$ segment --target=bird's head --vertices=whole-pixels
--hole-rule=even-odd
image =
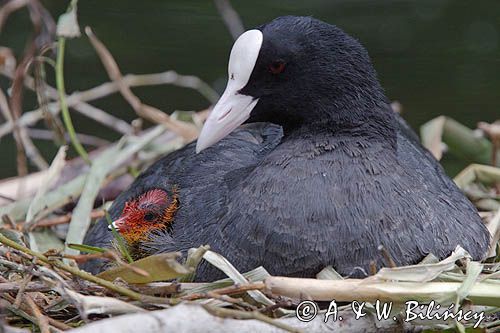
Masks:
[[[361,44],[337,27],[310,17],[299,17],[288,16],[278,18],[264,25],[245,32],[236,40],[231,51],[228,66],[228,81],[225,91],[207,119],[198,140],[196,150],[199,152],[219,141],[244,122],[254,122],[259,121],[270,122],[283,126],[285,130],[314,122],[325,122],[343,124],[351,121],[364,122],[367,118],[366,110],[372,110],[385,103],[386,99],[367,52]]]
[[[113,221],[113,225],[117,230],[129,244],[133,244],[137,242],[146,240],[149,234],[153,231],[167,229],[172,225],[174,217],[179,205],[178,198],[176,191],[170,196],[167,192],[161,189],[152,189],[126,202],[119,218]]]

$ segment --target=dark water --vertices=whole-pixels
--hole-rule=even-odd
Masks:
[[[392,1],[345,0],[341,1],[314,0],[304,1],[232,1],[248,29],[281,15],[310,15],[339,26],[360,40],[368,49],[388,97],[401,101],[404,106],[404,116],[415,129],[426,121],[443,113],[473,127],[480,120],[491,121],[499,117],[500,67],[500,1],[448,1],[444,0]],[[211,1],[188,1],[86,0],[79,3],[79,21],[81,27],[90,26],[116,57],[123,73],[150,73],[174,69],[180,73],[197,75],[218,89],[224,89],[227,59],[232,40]],[[67,42],[66,71],[67,91],[84,90],[107,80],[107,76],[86,37]],[[208,107],[207,101],[195,92],[175,87],[162,86],[133,89],[143,100],[167,112],[175,110],[198,110]],[[0,36],[0,44],[21,51],[30,29],[26,13],[20,12],[12,16]],[[15,175],[15,150],[11,138],[3,138],[1,142],[0,177]],[[93,104],[127,120],[134,119],[134,111],[116,95],[112,97],[93,102]],[[119,138],[114,133],[78,115],[74,115],[77,131],[111,139]],[[42,1],[56,18],[65,10],[66,1]],[[51,142],[37,142],[41,150],[51,159],[56,148]],[[450,173],[455,173],[464,164],[449,158],[447,166]],[[25,106],[26,111],[36,106],[32,96],[27,96]]]

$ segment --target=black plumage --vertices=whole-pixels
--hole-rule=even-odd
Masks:
[[[358,42],[336,27],[309,17],[282,17],[258,28],[264,39],[248,83],[237,93],[259,99],[247,122],[270,122],[277,125],[259,123],[235,132],[197,155],[192,144],[161,159],[140,176],[128,190],[120,195],[111,208],[112,218],[118,218],[125,202],[151,188],[162,188],[168,191],[178,185],[180,206],[170,230],[154,234],[140,246],[148,253],[167,251],[186,251],[191,247],[207,244],[223,255],[242,272],[262,265],[272,274],[292,276],[313,276],[326,266],[331,265],[342,275],[361,276],[373,260],[379,268],[387,264],[378,248],[381,244],[398,265],[414,264],[431,252],[442,259],[460,244],[476,259],[482,258],[488,248],[489,234],[473,206],[460,191],[401,118],[391,110],[366,51]],[[86,242],[93,245],[109,245],[111,234],[102,220],[88,233]],[[204,263],[197,274],[201,281],[221,276],[216,269]],[[278,60],[287,66],[279,75],[269,71],[269,66]],[[86,267],[91,270],[100,269],[95,263]]]

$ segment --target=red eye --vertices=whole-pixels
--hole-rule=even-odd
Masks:
[[[277,61],[273,61],[268,67],[270,73],[271,72],[273,74],[278,74],[284,71],[285,67],[285,65],[284,61],[280,60],[275,60]]]

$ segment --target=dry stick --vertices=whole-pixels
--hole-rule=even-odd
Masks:
[[[113,93],[118,92],[119,88],[117,82],[108,82],[82,92],[75,92],[68,96],[68,105],[77,111],[88,117],[104,124],[124,134],[130,133],[132,128],[127,122],[108,114],[108,113],[84,102],[101,98]],[[141,86],[170,85],[196,90],[199,93],[212,104],[216,103],[219,98],[218,93],[209,85],[196,76],[190,75],[182,75],[172,70],[163,72],[150,74],[128,74],[122,77],[129,87]],[[57,90],[45,83],[47,96],[56,101],[59,99]],[[30,90],[35,90],[34,79],[27,75],[25,78],[25,84]],[[5,69],[0,69],[0,73],[8,78],[12,79],[15,75]],[[51,108],[56,108],[60,105],[52,104]],[[83,109],[79,110],[79,105],[83,105]],[[117,122],[116,126],[112,125]]]
[[[65,224],[70,222],[72,217],[72,213],[68,213],[64,215],[51,218],[45,218],[38,221],[33,224],[30,228],[31,231],[35,228],[40,227],[48,227],[57,225],[61,224]],[[91,219],[95,219],[99,218],[104,217],[104,211],[99,209],[91,211],[90,216]],[[22,222],[21,225],[22,225],[27,222]]]
[[[233,304],[233,305],[238,307],[244,309],[258,310],[257,307],[244,301],[241,299],[237,299],[227,295],[221,295],[216,293],[212,291],[208,291],[206,294],[207,298],[211,298],[219,300],[225,302]]]
[[[168,116],[167,114],[156,108],[142,103],[140,99],[135,95],[123,79],[123,77],[116,62],[111,54],[104,44],[95,36],[90,28],[86,26],[85,31],[105,68],[110,78],[117,83],[120,92],[124,98],[132,107],[137,114],[139,116],[159,124],[163,124],[166,128],[181,136],[187,140],[192,140],[197,137],[198,132],[195,126],[182,121],[175,120]]]
[[[48,58],[44,61],[43,56],[39,56],[33,61],[34,71],[33,77],[34,79],[34,91],[37,97],[38,106],[42,109],[45,123],[51,134],[49,139],[53,141],[59,146],[66,142],[65,135],[65,129],[60,119],[52,114],[48,109],[47,106],[49,102],[47,94],[46,81],[45,63],[53,62],[52,66],[55,68],[56,64],[52,59]],[[28,130],[28,134],[33,138],[32,133]],[[24,84],[27,88],[26,78]]]
[[[112,143],[107,140],[97,137],[80,133],[76,133],[76,135],[82,144],[89,146],[100,147],[110,145],[108,144]],[[34,139],[45,140],[53,140],[54,136],[54,131],[50,130],[31,128],[27,128],[27,133],[30,137]],[[70,140],[69,135],[65,134],[63,139],[67,144]]]
[[[34,281],[28,283],[25,288],[25,292],[44,292],[52,290],[53,288],[45,283],[40,281]],[[18,292],[20,290],[20,286],[18,282],[4,282],[0,284],[0,293]],[[102,288],[104,287],[89,284],[85,286],[85,291],[96,291],[101,292],[106,289]],[[67,281],[72,288],[78,288],[79,286],[78,284],[74,283],[74,281]]]
[[[229,0],[214,0],[215,5],[227,28],[235,41],[239,35],[241,35],[244,31],[244,27],[241,19],[238,13],[234,9],[231,4]]]
[[[6,267],[19,272],[23,272],[27,270],[25,268],[23,265],[19,264],[16,262],[11,261],[12,259],[8,258],[11,260],[6,260],[0,257],[0,264]]]
[[[7,214],[3,214],[1,218],[3,222],[7,225],[9,225],[13,228],[16,229],[17,227],[17,223]],[[12,201],[17,201],[13,199],[12,199]],[[3,197],[2,197],[2,198],[6,199]]]
[[[207,84],[195,76],[185,75],[181,75],[172,70],[160,73],[136,75],[130,74],[124,76],[122,80],[130,87],[135,87],[153,85],[160,85],[169,84],[186,88],[195,89],[212,103],[216,102],[218,98],[217,93]],[[86,102],[102,98],[119,91],[118,83],[114,82],[107,82],[100,85],[82,92],[75,92],[68,96],[67,100],[68,106],[77,110],[76,106]],[[16,123],[20,126],[32,126],[43,118],[43,113],[41,108],[27,112],[26,111]],[[14,128],[14,122],[8,122],[0,126],[0,138],[10,133]],[[57,114],[60,110],[60,103],[49,103],[47,107],[53,115]],[[1,70],[0,73],[10,78],[12,75]],[[102,122],[105,126],[110,124]]]
[[[30,160],[32,160],[34,163],[40,170],[47,169],[48,164],[43,158],[38,150],[27,134],[26,129],[21,126],[17,128],[14,125],[14,135],[17,141],[15,142],[20,142],[22,146],[22,149]],[[6,98],[5,94],[0,89],[0,109],[3,115],[7,121],[11,123],[15,123],[13,116]]]
[[[27,284],[30,282],[33,276],[33,275],[28,273],[23,279],[20,284],[19,289],[17,293],[15,301],[13,305],[17,307],[19,307],[20,304],[23,298]]]
[[[115,117],[108,113],[92,105],[83,102],[72,105],[73,109],[83,115],[118,132],[122,134],[133,134],[133,128],[125,121],[119,118]]]
[[[258,311],[242,311],[224,308],[210,306],[208,305],[202,305],[204,309],[212,315],[224,318],[245,319],[252,319],[261,321],[286,331],[296,333],[300,333],[304,331],[300,329],[290,326],[289,325],[279,321],[277,321],[263,314]]]
[[[114,130],[122,134],[132,134],[132,127],[127,122],[108,113],[96,107],[82,101],[79,101],[74,98],[75,94],[81,94],[77,92],[70,96],[66,96],[67,98],[68,105],[81,114]],[[51,100],[58,101],[59,99],[59,95],[58,90],[44,82],[44,91]],[[45,112],[50,112],[49,107],[53,110],[60,111],[60,106],[58,102],[56,103],[48,103],[36,110],[31,112],[36,112],[40,110],[44,113],[40,114],[40,119],[42,119]],[[27,88],[33,91],[36,91],[36,83],[34,78],[27,75],[24,83]],[[0,74],[1,74],[11,79],[13,78],[13,74],[5,70],[0,70]],[[27,126],[33,125],[39,119],[31,123],[24,124]],[[51,112],[53,117],[57,112]]]
[[[30,0],[13,0],[3,4],[0,8],[0,33],[6,20],[10,14],[22,8],[27,5],[28,5],[29,1]]]
[[[0,243],[32,256],[47,264],[51,265],[81,278],[85,280],[93,282],[108,289],[137,301],[144,302],[152,302],[166,304],[173,304],[178,302],[172,299],[163,298],[147,296],[143,295],[121,286],[116,285],[109,281],[97,277],[84,271],[82,271],[77,268],[67,265],[60,261],[56,260],[51,260],[45,256],[15,242],[0,234]]]
[[[379,245],[378,248],[379,252],[380,251],[386,262],[388,267],[392,268],[397,267],[396,263],[395,262],[387,250],[383,245]]]
[[[31,322],[36,325],[38,325],[38,323],[37,318],[18,308],[13,305],[8,301],[4,299],[0,298],[0,307],[9,311],[16,315],[25,319]],[[5,297],[4,298],[9,295],[6,294],[1,297]]]
[[[31,297],[25,293],[24,298],[27,304],[30,308],[33,314],[37,320],[39,328],[41,333],[50,333],[49,325],[47,317],[42,314],[42,313]]]
[[[34,317],[32,312],[30,308],[24,303],[21,304],[19,309],[12,306],[11,304],[14,300],[14,298],[8,294],[4,294],[1,296],[5,299],[3,301],[9,302],[9,305],[13,308],[6,307],[11,311],[17,314],[38,325],[38,323]],[[72,329],[72,327],[64,323],[49,317],[48,316],[48,321],[50,325],[60,330],[68,330]],[[24,317],[23,313],[26,315]]]
[[[275,295],[279,295],[297,299],[301,299],[305,296],[313,300],[324,301],[330,301],[334,299],[339,302],[350,302],[354,300],[371,302],[378,300],[385,302],[404,302],[410,300],[419,300],[423,302],[428,302],[444,296],[455,295],[462,284],[461,282],[429,282],[425,283],[411,282],[396,282],[377,280],[372,278],[362,279],[328,280],[321,280],[306,278],[292,278],[286,277],[273,276],[265,278],[266,290]],[[482,305],[498,306],[498,301],[492,298],[492,289],[498,286],[492,283],[483,282],[474,284],[467,296],[474,304]]]
[[[30,63],[34,57],[37,49],[35,38],[39,36],[42,32],[42,19],[40,10],[37,6],[36,2],[32,1],[28,6],[31,21],[33,28],[33,37],[29,37],[25,51],[19,64],[16,68],[13,78],[9,103],[10,107],[10,112],[12,117],[10,121],[15,123],[21,116],[22,112],[24,79]],[[14,137],[16,142],[18,175],[22,176],[28,173],[27,160],[28,156],[40,170],[48,169],[48,164],[42,157],[38,150],[31,140],[22,126],[14,126]]]
[[[244,292],[251,290],[262,290],[266,288],[265,284],[262,282],[253,282],[255,283],[250,283],[242,285],[238,285],[238,284],[223,288],[217,289],[212,290],[213,293],[220,295],[227,295],[236,294]],[[194,300],[202,298],[207,298],[207,292],[201,293],[195,293],[183,296],[181,299],[186,300]]]

